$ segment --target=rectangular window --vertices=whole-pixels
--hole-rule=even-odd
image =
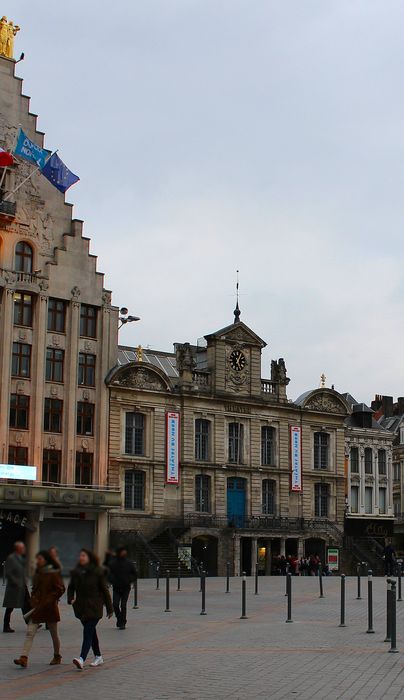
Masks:
[[[52,450],[44,449],[43,452],[42,475],[42,482],[49,483],[57,484],[61,483],[61,451],[57,450]]]
[[[386,512],[386,488],[379,488],[379,513],[381,514],[385,514]]]
[[[16,292],[14,294],[14,325],[22,326],[27,327],[32,327],[33,311],[33,296],[29,294],[25,294]]]
[[[351,447],[350,452],[350,467],[351,473],[359,473],[359,451],[358,447]]]
[[[401,464],[398,462],[397,462],[393,464],[393,478],[395,482],[400,482],[401,478]]]
[[[383,449],[379,449],[378,452],[378,471],[379,475],[385,475],[387,474],[386,461],[386,451]]]
[[[207,513],[211,513],[211,480],[210,476],[201,474],[195,477],[195,504],[197,512]]]
[[[368,514],[372,514],[373,512],[373,488],[371,487],[365,487],[365,513]]]
[[[12,353],[12,376],[28,378],[31,376],[31,345],[25,343],[13,342]]]
[[[208,420],[200,419],[195,419],[195,459],[199,461],[209,461],[209,437],[210,423]]]
[[[79,353],[78,380],[78,384],[82,386],[95,386],[95,363],[96,359],[95,355],[91,354],[83,353]]]
[[[139,456],[143,456],[145,452],[145,417],[142,413],[134,412],[128,412],[125,416],[126,423],[125,428],[125,454]]]
[[[399,497],[397,498],[395,497],[393,501],[394,515],[396,517],[397,517],[401,515],[401,501]]]
[[[135,470],[125,470],[125,509],[132,510],[144,510],[145,506],[145,474],[143,471]]]
[[[47,348],[46,353],[46,380],[54,382],[63,382],[64,366],[64,350],[57,349],[51,348]]]
[[[324,432],[315,432],[314,435],[314,469],[328,469],[329,461],[329,434]]]
[[[261,464],[265,466],[274,465],[274,428],[267,426],[261,426]]]
[[[365,448],[364,453],[364,459],[365,473],[368,474],[373,474],[373,453],[372,448]]]
[[[328,517],[329,490],[329,484],[317,483],[315,485],[315,517]]]
[[[92,485],[93,481],[93,454],[86,452],[76,452],[75,485]]]
[[[44,409],[44,432],[54,432],[58,433],[62,432],[62,423],[63,405],[63,401],[59,399],[45,398]]]
[[[8,453],[8,464],[24,466],[28,466],[28,448],[19,446],[9,446]]]
[[[351,513],[358,513],[359,511],[359,487],[357,486],[351,486],[351,503],[350,507]]]
[[[87,402],[78,402],[77,407],[77,427],[76,431],[78,435],[94,435],[94,419],[95,405],[91,403]]]
[[[29,413],[30,397],[22,394],[11,394],[10,399],[10,404],[9,427],[19,429],[29,429]]]
[[[49,298],[48,303],[48,314],[47,327],[48,331],[59,332],[63,333],[65,331],[66,309],[66,305],[64,301],[59,299]]]
[[[243,464],[243,425],[238,423],[229,423],[228,429],[229,445],[229,463],[239,464]]]
[[[80,337],[87,337],[96,338],[97,326],[97,308],[93,306],[82,304],[80,311]]]

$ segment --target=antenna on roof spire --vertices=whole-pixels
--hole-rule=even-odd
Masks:
[[[241,313],[239,307],[239,269],[235,272],[237,273],[236,282],[236,307],[234,311],[234,323],[239,323],[240,321],[240,317]]]

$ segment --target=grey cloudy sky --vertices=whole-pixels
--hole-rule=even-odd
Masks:
[[[126,305],[143,320],[120,330],[120,342],[170,350],[174,341],[192,341],[233,321],[235,270],[239,267],[242,319],[269,343],[264,353],[263,376],[269,376],[269,359],[284,356],[290,377],[289,398],[317,385],[322,371],[339,391],[348,390],[359,399],[369,401],[374,393],[404,394],[404,235],[404,3],[400,0],[118,0],[114,2],[5,0],[2,11],[21,26],[15,52],[24,51],[27,59],[17,67],[50,149],[59,148],[61,157],[82,179],[66,196],[75,205],[74,216],[85,219],[85,229],[117,305]]]

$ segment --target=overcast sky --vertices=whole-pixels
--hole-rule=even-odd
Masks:
[[[269,376],[270,359],[284,356],[290,377],[289,398],[317,385],[324,370],[328,384],[369,403],[374,393],[404,394],[404,3],[400,0],[133,0],[103,1],[5,0],[2,11],[22,27],[16,41],[16,54],[24,50],[26,58],[17,68],[49,149],[59,148],[59,155],[82,180],[68,192],[67,200],[74,203],[74,216],[85,219],[85,231],[115,303],[143,319],[120,330],[120,342],[171,351],[173,342],[191,341],[233,322],[236,269],[240,269],[241,319],[269,344],[263,355],[263,377]]]

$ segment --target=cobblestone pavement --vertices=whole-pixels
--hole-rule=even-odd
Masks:
[[[226,595],[224,579],[207,579],[206,616],[201,616],[201,598],[197,579],[183,580],[180,593],[176,589],[176,580],[171,580],[171,612],[165,612],[165,582],[161,581],[159,592],[152,580],[139,580],[139,609],[134,611],[130,605],[127,630],[117,630],[114,621],[104,619],[99,626],[99,635],[105,664],[97,668],[86,667],[82,673],[72,666],[71,661],[80,651],[81,627],[64,601],[61,607],[62,619],[60,626],[63,660],[62,666],[48,667],[52,655],[50,634],[42,628],[36,636],[27,669],[19,669],[11,662],[21,651],[25,627],[19,611],[13,612],[12,623],[17,632],[12,635],[0,634],[0,699],[5,700],[49,700],[109,698],[113,700],[219,700],[223,699],[242,700],[249,698],[279,700],[296,696],[301,700],[337,700],[341,699],[391,700],[404,697],[404,603],[397,602],[397,644],[400,654],[388,653],[390,645],[384,642],[386,583],[381,577],[374,580],[374,634],[367,634],[367,578],[362,579],[362,600],[356,600],[356,578],[347,578],[347,597],[346,628],[339,628],[340,579],[335,576],[324,579],[324,598],[319,599],[319,582],[317,578],[293,578],[293,624],[286,624],[285,578],[268,577],[259,579],[259,596],[254,596],[254,579],[248,579],[247,620],[241,620],[241,579],[231,579],[231,593]]]

